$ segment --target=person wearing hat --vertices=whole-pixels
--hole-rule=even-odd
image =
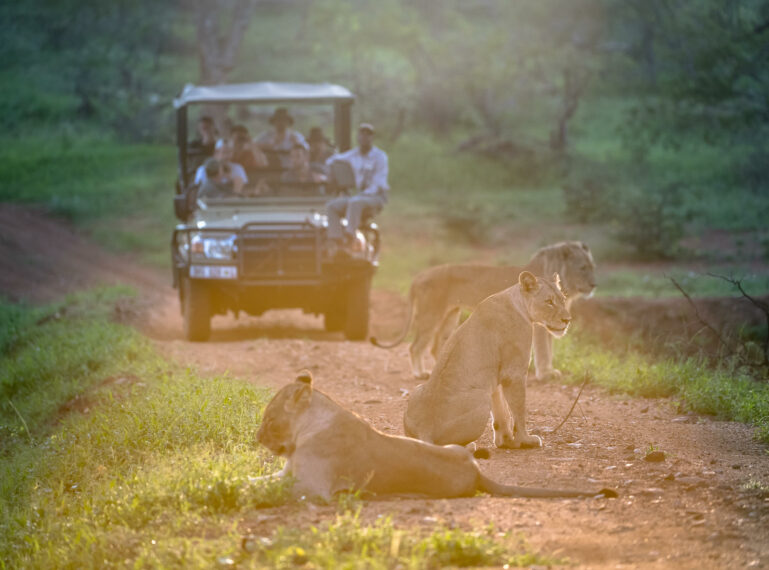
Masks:
[[[358,146],[346,152],[328,158],[327,164],[340,160],[347,161],[353,169],[358,194],[351,196],[341,196],[327,203],[328,226],[327,235],[335,245],[332,249],[337,249],[351,242],[364,214],[374,214],[379,212],[387,201],[389,189],[388,178],[388,158],[385,152],[373,145],[375,130],[370,123],[361,123],[358,130]],[[347,221],[346,229],[340,222],[343,216]]]
[[[280,156],[281,166],[286,169],[289,165],[288,154],[296,143],[308,147],[307,143],[302,134],[292,128],[294,120],[285,107],[280,107],[275,109],[268,122],[273,126],[270,130],[264,132],[257,137],[255,141],[258,146],[264,151],[281,153]]]

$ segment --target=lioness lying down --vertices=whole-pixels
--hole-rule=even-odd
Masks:
[[[488,296],[514,285],[520,273],[525,270],[541,277],[549,277],[555,272],[561,276],[563,289],[568,293],[567,309],[573,300],[583,295],[591,295],[595,287],[595,266],[592,255],[587,245],[578,241],[567,241],[540,248],[525,267],[509,266],[500,267],[476,265],[445,265],[429,268],[419,273],[412,283],[409,294],[409,315],[407,323],[399,338],[389,343],[380,342],[375,338],[370,339],[375,345],[384,348],[391,348],[401,343],[413,326],[415,333],[414,340],[409,349],[413,373],[416,378],[427,378],[429,374],[425,370],[423,361],[429,347],[436,360],[442,346],[458,325],[461,308],[473,308]],[[534,361],[537,379],[560,376],[560,372],[552,367],[552,337],[539,327],[534,332]]]
[[[290,475],[295,478],[294,492],[329,499],[337,492],[359,490],[379,495],[418,496],[444,498],[473,496],[477,491],[512,497],[562,497],[617,496],[613,490],[588,491],[521,487],[499,484],[484,476],[469,451],[461,446],[439,446],[404,437],[387,435],[376,430],[355,414],[343,408],[325,394],[312,388],[312,377],[307,372],[279,391],[265,409],[262,424],[257,434],[257,440],[274,453],[286,458],[285,468],[272,477]]]
[[[440,354],[429,380],[416,388],[410,397],[404,419],[405,435],[441,445],[452,444],[466,445],[478,439],[485,430],[491,411],[495,446],[513,448],[541,446],[541,438],[527,434],[525,405],[527,372],[530,360],[533,324],[539,325],[551,335],[561,337],[566,333],[570,320],[565,298],[559,286],[557,273],[551,282],[525,271],[519,275],[519,283],[484,300],[464,323],[453,334]]]

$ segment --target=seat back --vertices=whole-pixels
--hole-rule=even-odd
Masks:
[[[351,165],[348,161],[340,159],[332,161],[329,167],[329,177],[334,187],[338,189],[341,192],[347,192],[348,190],[356,188],[356,184],[354,172]]]

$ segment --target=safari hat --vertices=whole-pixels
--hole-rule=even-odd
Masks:
[[[273,114],[269,119],[269,124],[274,124],[279,121],[285,122],[289,125],[293,125],[294,121],[292,116],[288,112],[286,108],[280,107],[281,108],[276,108]]]
[[[375,131],[375,130],[372,124],[364,122],[359,125],[358,131],[367,131],[374,135]]]

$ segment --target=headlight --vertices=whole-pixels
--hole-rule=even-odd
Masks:
[[[236,242],[237,236],[233,234],[209,234],[197,233],[191,235],[190,244],[190,248],[192,259],[221,260],[229,260],[234,259],[237,249]]]
[[[190,247],[189,242],[189,235],[185,232],[180,232],[176,234],[176,242],[175,244],[176,250],[181,259],[185,261],[185,262],[189,261],[189,251]]]
[[[350,244],[350,252],[353,257],[360,258],[365,258],[368,252],[368,244],[366,238],[360,230],[356,230],[356,231]]]

